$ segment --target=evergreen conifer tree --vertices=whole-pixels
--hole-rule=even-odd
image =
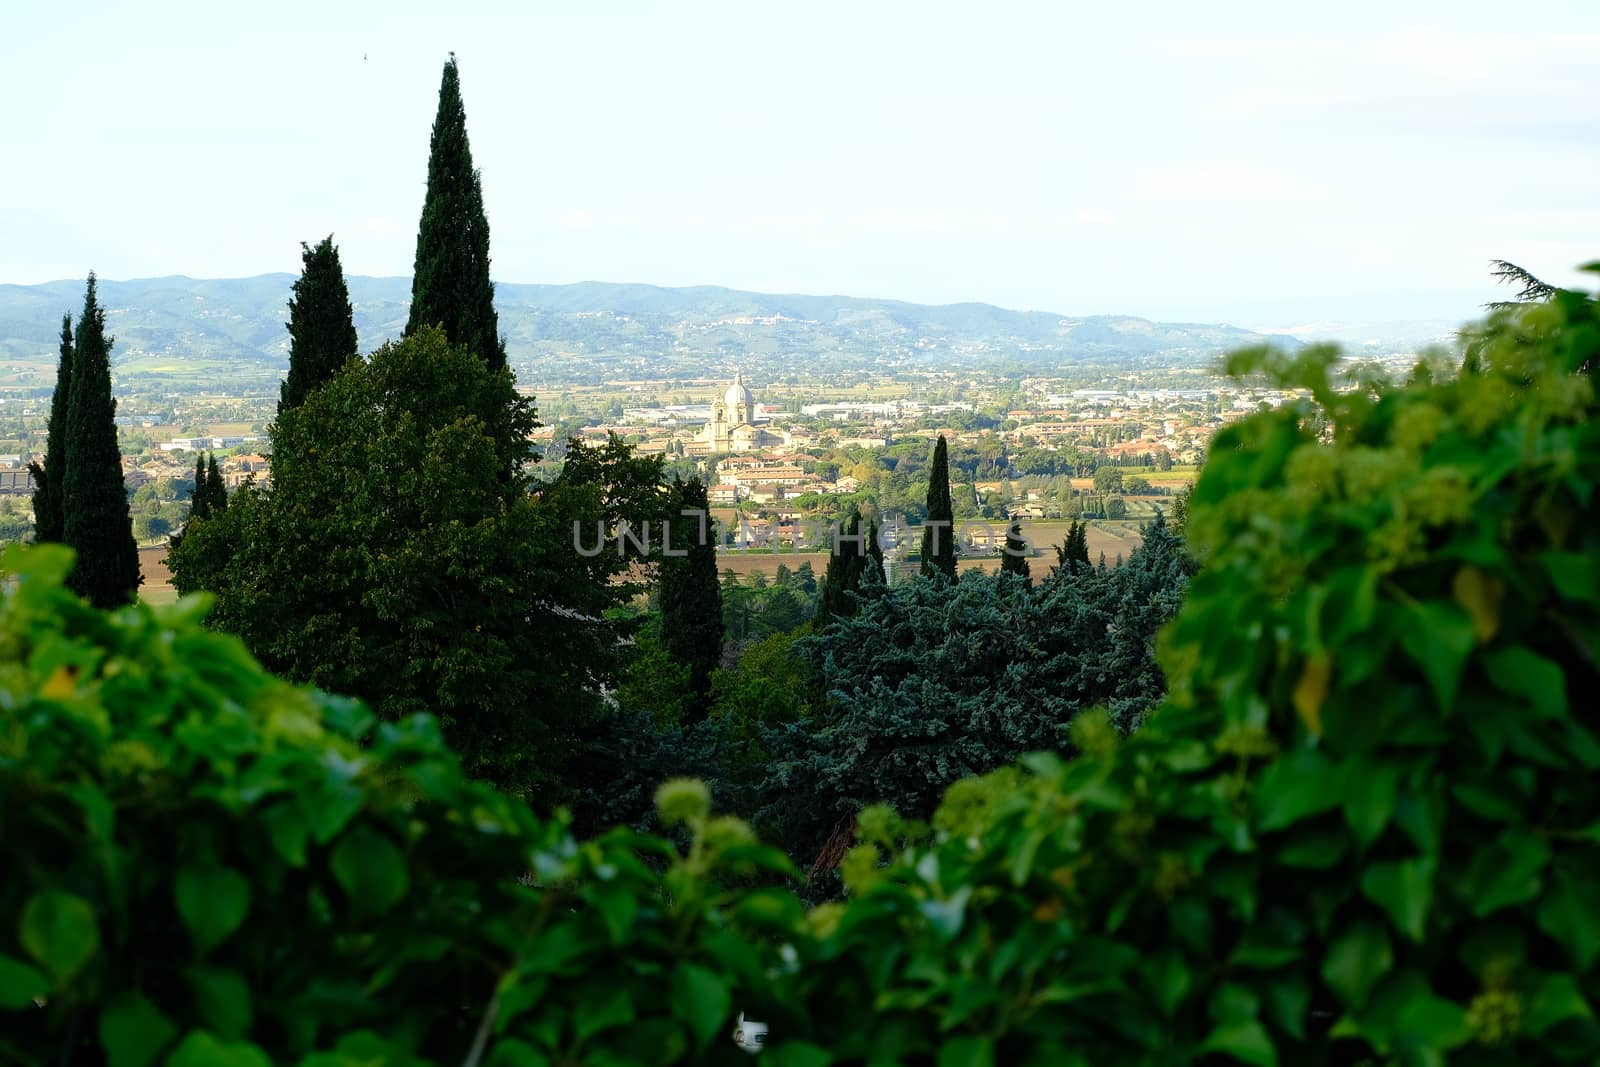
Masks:
[[[927,519],[924,525],[921,552],[921,574],[925,577],[937,572],[953,580],[956,575],[953,510],[949,481],[947,444],[942,434],[937,440],[932,458],[929,486],[927,493]]]
[[[868,524],[865,563],[866,573],[875,571],[878,581],[887,581],[887,570],[884,560],[884,555],[880,541],[880,533],[877,523],[874,521]]]
[[[130,601],[140,583],[139,562],[123,478],[109,368],[109,353],[113,340],[104,333],[104,310],[97,303],[96,279],[92,272],[88,277],[84,308],[77,324],[66,431],[66,458],[62,492],[63,541],[77,552],[76,565],[68,584],[97,607],[110,608]]]
[[[43,464],[29,463],[35,484],[33,499],[36,542],[58,542],[63,539],[64,523],[62,496],[67,455],[66,432],[74,351],[71,314],[65,314],[62,321],[57,379],[48,420],[46,452]]]
[[[191,498],[191,506],[189,514],[189,521],[203,520],[210,517],[211,511],[210,506],[211,498],[209,490],[207,471],[205,464],[205,458],[203,454],[196,458],[195,485]]]
[[[705,486],[697,476],[676,486],[679,509],[698,513],[708,525],[703,531],[698,518],[679,514],[670,519],[671,549],[687,555],[664,557],[660,568],[662,627],[662,640],[670,656],[689,667],[694,710],[702,717],[708,707],[712,672],[720,665],[723,633],[722,595],[716,568],[716,546],[709,527],[709,505]]]
[[[225,483],[213,453],[209,460],[206,478],[206,482],[209,500],[209,512],[214,515],[227,509],[228,503],[228,497]]]
[[[338,252],[331,235],[312,248],[302,242],[303,272],[294,284],[289,306],[290,315],[287,327],[290,337],[289,367],[280,395],[279,412],[299,405],[310,391],[327,381],[358,352],[358,342],[347,285],[341,267]]]
[[[506,358],[493,301],[494,287],[490,279],[489,228],[484,211],[480,175],[473,167],[456,62],[453,53],[443,68],[436,118],[432,129],[427,187],[417,242],[410,313],[405,332],[408,337],[429,324],[441,326],[450,342],[478,354],[493,372],[505,366]]]
[[[1002,561],[1002,572],[1019,575],[1026,581],[1030,580],[1030,568],[1026,557],[1027,543],[1022,535],[1019,520],[1013,519],[1007,529],[1005,545]]]
[[[820,629],[833,619],[854,616],[858,605],[848,594],[858,589],[864,568],[863,547],[860,542],[861,516],[853,507],[847,519],[840,524],[838,537],[831,553],[822,582],[816,617],[816,628]]]

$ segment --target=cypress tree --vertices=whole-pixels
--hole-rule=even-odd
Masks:
[[[722,598],[716,567],[716,547],[708,527],[703,537],[698,518],[678,515],[671,520],[671,546],[674,552],[687,552],[682,556],[668,556],[662,560],[660,575],[663,643],[671,657],[690,668],[690,685],[695,709],[702,717],[709,703],[711,677],[721,660],[723,628]],[[709,506],[705,485],[696,477],[676,487],[680,509],[698,512],[709,525]]]
[[[1026,581],[1030,580],[1030,568],[1026,557],[1027,543],[1022,537],[1019,520],[1013,519],[1007,529],[1005,548],[1002,561],[1002,572],[1019,575]]]
[[[921,574],[925,577],[937,572],[953,580],[956,575],[953,508],[949,484],[948,455],[945,438],[940,435],[934,448],[927,499],[927,518],[923,531],[921,554]],[[934,523],[943,523],[936,528]]]
[[[405,332],[408,336],[428,325],[441,325],[450,342],[478,354],[493,371],[505,366],[506,358],[493,301],[494,287],[490,279],[489,228],[484,211],[480,175],[473,167],[456,62],[453,53],[443,69],[436,117],[432,128],[426,197],[421,216],[414,267],[412,302]]]
[[[189,516],[189,521],[203,520],[210,517],[211,512],[210,503],[211,499],[209,489],[204,454],[197,457],[195,475],[195,487],[191,497],[191,506]]]
[[[887,569],[884,562],[884,555],[879,539],[879,529],[875,521],[868,525],[865,563],[866,573],[875,571],[879,581],[887,581]]]
[[[77,324],[66,431],[66,460],[63,481],[63,541],[75,550],[78,558],[68,585],[97,607],[109,608],[131,601],[140,583],[139,562],[123,478],[109,368],[109,353],[113,340],[104,333],[104,311],[98,304],[95,274],[88,276],[84,308]]]
[[[858,510],[852,509],[847,519],[840,524],[839,536],[829,557],[820,592],[815,628],[819,630],[831,620],[853,616],[859,605],[847,594],[858,589],[865,566],[863,547],[859,542],[861,520]]]
[[[213,454],[209,460],[206,481],[209,503],[208,511],[213,515],[226,510],[228,503],[228,495],[223,477]]]
[[[279,413],[302,403],[307,393],[324,383],[358,353],[358,342],[347,285],[342,270],[337,249],[331,235],[312,248],[302,242],[303,273],[294,284],[289,306],[290,315],[287,327],[290,337],[289,369],[280,394]]]
[[[66,434],[74,351],[71,314],[65,314],[62,321],[57,379],[48,420],[46,452],[43,464],[29,463],[35,484],[33,499],[36,542],[58,542],[63,539],[64,523],[62,496],[67,455]]]
[[[1087,523],[1081,521],[1074,524],[1071,558],[1074,562],[1080,563],[1087,567],[1089,563],[1089,552],[1087,542]]]

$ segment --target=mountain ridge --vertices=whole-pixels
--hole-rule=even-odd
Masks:
[[[829,368],[916,364],[934,367],[1008,363],[1047,368],[1054,364],[1105,366],[1191,365],[1241,345],[1272,342],[1295,347],[1297,340],[1222,324],[1158,321],[1131,315],[1073,315],[1037,310],[1017,310],[977,301],[933,305],[871,297],[761,292],[711,285],[678,287],[594,280],[560,284],[497,282],[495,298],[513,367],[521,378],[550,382],[667,371],[669,376],[718,371],[735,364],[774,371],[801,357]],[[98,282],[116,345],[112,357],[120,376],[224,372],[252,382],[280,375],[287,361],[287,304],[295,275],[274,273],[229,279],[208,279],[177,275]],[[0,284],[0,357],[11,361],[53,358],[62,313],[76,311],[83,282],[62,280],[28,285]],[[410,278],[351,275],[347,279],[363,352],[401,335],[409,311]]]

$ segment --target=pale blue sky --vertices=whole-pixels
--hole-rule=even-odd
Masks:
[[[631,281],[989,303],[1073,313],[1120,312],[1270,326],[1317,319],[1465,317],[1500,292],[1486,283],[1486,259],[1504,256],[1563,283],[1600,249],[1600,2],[1176,3],[524,3],[18,4],[0,8],[0,86],[6,114],[0,172],[0,281],[33,282],[64,277],[235,276],[299,269],[298,243],[334,231],[348,272],[399,276],[410,271],[440,65],[452,48],[459,57],[474,154],[483,174],[497,279],[516,282]]]

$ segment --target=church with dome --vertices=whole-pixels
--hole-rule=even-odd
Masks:
[[[738,372],[733,382],[712,403],[710,420],[701,432],[699,444],[709,453],[744,452],[784,444],[785,437],[756,424],[756,403],[754,395],[743,383],[742,372]]]

